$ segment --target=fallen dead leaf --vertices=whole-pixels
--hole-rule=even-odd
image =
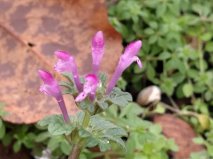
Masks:
[[[98,30],[103,30],[106,43],[105,54],[102,63],[101,69],[111,75],[122,50],[121,39],[120,35],[109,25],[105,4],[103,0],[69,0],[47,0],[43,1],[37,0],[28,0],[16,1],[0,0],[0,101],[6,103],[5,109],[9,114],[4,116],[4,120],[14,123],[34,123],[46,116],[51,114],[60,113],[59,109],[53,98],[45,96],[38,91],[41,82],[37,74],[37,70],[41,68],[52,71],[53,65],[56,60],[53,54],[55,50],[65,50],[70,52],[76,59],[79,70],[82,75],[89,71],[91,67],[90,42],[92,37]],[[66,100],[69,113],[74,114],[77,110],[73,99]]]
[[[196,136],[196,134],[190,125],[184,121],[178,118],[173,115],[166,114],[164,115],[158,115],[154,117],[154,122],[160,125],[161,125],[163,133],[166,137],[174,139],[175,143],[178,145],[179,149],[179,151],[173,153],[173,157],[176,159],[189,159],[192,152],[198,152],[204,150],[204,147],[200,145],[198,145],[193,142],[193,138],[197,137]]]

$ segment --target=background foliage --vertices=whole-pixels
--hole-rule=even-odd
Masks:
[[[136,94],[145,86],[154,84],[160,87],[165,96],[164,100],[173,98],[178,105],[182,112],[185,111],[191,111],[195,113],[195,116],[187,117],[183,117],[193,125],[196,131],[205,136],[206,140],[199,141],[196,143],[205,143],[208,152],[207,156],[197,154],[192,156],[194,158],[199,158],[201,155],[207,158],[212,157],[210,150],[212,147],[212,135],[212,120],[213,92],[213,24],[213,3],[207,0],[196,0],[192,1],[188,0],[157,0],[153,1],[145,0],[120,0],[110,7],[109,12],[111,22],[118,32],[122,33],[124,44],[136,39],[142,39],[143,43],[143,47],[140,56],[143,61],[144,67],[142,72],[134,65],[126,72],[121,83],[121,87],[128,86],[125,88],[134,94]],[[207,133],[203,134],[205,130]]]
[[[131,92],[135,98],[137,93],[146,86],[154,84],[159,86],[164,94],[163,95],[165,101],[171,98],[176,102],[179,107],[180,115],[187,121],[192,124],[195,131],[201,135],[193,141],[199,144],[204,144],[206,148],[205,152],[198,153],[190,155],[192,159],[207,159],[213,156],[213,129],[212,120],[213,92],[213,13],[213,3],[208,0],[117,0],[109,6],[109,14],[111,23],[122,36],[124,45],[133,40],[138,39],[142,39],[143,43],[143,48],[139,55],[143,62],[144,67],[140,71],[135,64],[130,69],[126,71],[122,78],[119,82],[118,86]],[[93,150],[84,150],[81,155],[81,159],[101,157],[108,158],[117,157],[129,159],[165,159],[169,158],[168,151],[177,151],[178,147],[174,144],[173,140],[166,139],[161,133],[161,128],[145,118],[146,119],[142,119],[138,116],[147,111],[136,104],[132,103],[126,107],[121,109],[115,106],[111,107],[103,116],[115,123],[123,127],[128,133],[128,138],[124,138],[127,146],[127,151],[122,150],[117,146],[112,143],[113,151],[108,151],[104,153]],[[16,126],[0,121],[0,139],[3,145],[7,146],[12,143],[14,152],[18,152],[24,147],[30,149],[32,154],[41,155],[42,149],[48,148],[56,158],[64,158],[68,155],[71,148],[68,142],[63,138],[56,136],[51,138],[49,133],[36,126]],[[195,113],[197,117],[183,114],[189,111]],[[0,111],[0,116],[5,113]]]

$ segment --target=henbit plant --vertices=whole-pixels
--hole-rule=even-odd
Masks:
[[[131,43],[125,48],[123,56],[122,54],[111,80],[107,86],[106,77],[104,73],[99,72],[99,67],[104,51],[104,41],[103,32],[97,32],[92,41],[92,55],[93,63],[92,72],[81,78],[78,73],[74,58],[64,51],[56,51],[55,54],[58,59],[58,61],[55,66],[55,70],[63,75],[68,80],[58,83],[49,72],[43,70],[39,70],[39,77],[43,80],[44,84],[40,86],[40,91],[55,98],[61,110],[62,115],[53,115],[45,118],[37,123],[41,126],[47,127],[49,132],[52,136],[59,135],[63,136],[72,146],[72,150],[69,159],[76,159],[79,157],[81,150],[87,147],[92,147],[99,146],[101,152],[110,149],[110,143],[114,142],[121,145],[125,150],[125,144],[121,137],[123,137],[127,135],[126,131],[122,128],[101,117],[99,113],[103,112],[112,105],[117,105],[121,107],[126,106],[132,99],[131,95],[127,92],[123,92],[118,88],[115,87],[116,83],[126,68],[136,61],[141,69],[142,64],[137,55],[143,43],[139,40]],[[72,95],[75,99],[76,106],[80,109],[75,116],[69,116],[65,104],[63,97],[63,93]],[[66,89],[61,91],[60,85]]]

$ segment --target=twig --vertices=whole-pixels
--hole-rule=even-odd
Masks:
[[[178,105],[177,105],[173,99],[171,97],[167,96],[170,101],[172,105],[173,106],[177,109],[179,109]]]

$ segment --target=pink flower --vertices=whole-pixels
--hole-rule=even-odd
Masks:
[[[82,85],[80,81],[80,79],[78,73],[77,66],[73,57],[69,55],[70,54],[63,51],[56,51],[55,54],[58,59],[57,63],[55,64],[54,69],[58,72],[67,72],[72,73],[74,80],[74,82],[79,92],[82,91]]]
[[[76,97],[75,101],[78,102],[83,101],[89,94],[90,99],[93,100],[95,99],[96,90],[98,86],[99,82],[99,80],[95,74],[89,74],[85,77],[85,81],[83,91]]]
[[[103,33],[102,31],[98,31],[93,38],[92,43],[92,51],[93,67],[92,65],[93,69],[92,67],[93,71],[91,71],[95,74],[97,74],[99,70],[99,66],[104,53],[104,40]]]
[[[52,96],[56,99],[62,112],[65,122],[69,122],[69,118],[66,107],[64,101],[61,91],[57,82],[49,72],[43,70],[39,70],[38,72],[41,79],[43,80],[44,84],[40,86],[40,91],[47,95]]]
[[[140,60],[136,55],[138,54],[140,49],[142,46],[142,41],[138,40],[138,41],[133,42],[128,45],[125,50],[123,55],[120,56],[119,62],[113,75],[111,80],[108,85],[107,90],[107,94],[109,94],[112,90],[115,87],[116,83],[122,74],[124,70],[130,66],[133,62],[137,62],[138,66],[141,68],[142,68],[142,64]]]

